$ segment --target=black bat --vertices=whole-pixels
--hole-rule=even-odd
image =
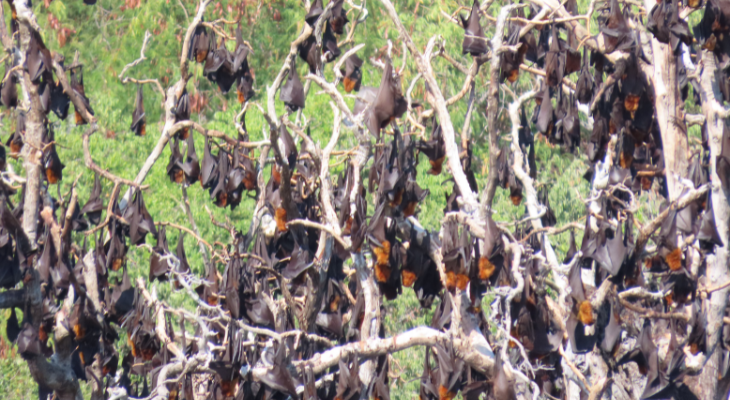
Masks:
[[[50,94],[50,110],[54,112],[60,120],[64,120],[67,118],[70,104],[70,97],[65,93],[62,84],[56,84],[51,80],[47,83],[51,87]],[[16,102],[17,100],[17,93],[16,95]]]

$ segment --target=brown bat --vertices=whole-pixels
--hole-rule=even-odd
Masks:
[[[72,89],[80,100],[86,110],[92,115],[94,115],[94,112],[90,105],[89,99],[86,97],[84,88],[83,77],[83,71],[81,66],[79,66],[71,70],[70,77],[70,85]],[[79,111],[80,110],[75,110],[75,121],[76,125],[84,125],[88,123]]]
[[[49,184],[55,184],[62,180],[63,176],[62,170],[66,167],[62,163],[58,155],[54,141],[54,133],[51,125],[44,128],[48,133],[47,137],[43,140],[44,146],[43,156],[42,160],[46,179]]]
[[[168,164],[166,168],[168,176],[171,182],[179,183],[183,183],[185,179],[185,175],[182,169],[183,160],[179,148],[178,138],[174,138],[171,140],[169,145],[171,152]]]
[[[149,277],[150,283],[156,279],[162,281],[166,281],[168,278],[168,274],[170,269],[170,265],[168,261],[162,259],[170,253],[168,246],[165,227],[161,226],[157,232],[157,243],[150,255],[150,268]]]
[[[86,217],[92,225],[97,225],[99,224],[102,212],[104,210],[101,195],[102,189],[99,175],[95,173],[95,177],[94,182],[89,199],[85,205],[81,208],[80,213]]]
[[[132,116],[132,123],[130,129],[138,136],[145,136],[146,132],[146,120],[144,108],[143,97],[143,92],[142,85],[138,85],[136,98],[136,102],[135,109]]]
[[[347,93],[354,91],[359,91],[360,89],[362,78],[362,73],[361,69],[364,62],[355,54],[353,54],[345,60],[345,68],[340,70],[343,77],[343,85]]]
[[[344,3],[344,0],[330,0],[335,2],[331,10],[331,15],[329,19],[329,23],[332,28],[333,32],[338,35],[342,35],[344,32],[344,27],[349,21],[347,14],[343,7]]]
[[[462,45],[462,53],[465,54],[470,53],[474,58],[487,52],[487,42],[484,35],[483,30],[480,24],[480,13],[479,2],[476,0],[473,3],[469,17],[465,18],[460,15],[462,25],[465,31],[465,36]]]
[[[186,156],[183,163],[182,162],[181,168],[185,175],[185,180],[187,185],[191,185],[198,181],[200,174],[200,165],[198,157],[196,152],[194,140],[194,135],[188,135],[187,142],[187,151]]]
[[[202,63],[206,61],[209,52],[212,52],[215,45],[215,36],[213,32],[209,34],[207,29],[203,24],[196,26],[190,41],[190,45],[188,55],[188,59],[195,62]]]
[[[123,214],[124,219],[130,223],[126,230],[132,244],[137,245],[144,243],[146,235],[150,233],[157,235],[157,231],[152,218],[145,205],[141,189],[137,188],[134,193],[131,201],[128,205]]]
[[[305,97],[304,88],[297,72],[295,59],[293,59],[287,75],[287,80],[281,88],[279,98],[292,112],[294,112],[305,107]]]
[[[310,8],[305,16],[305,20],[309,25],[313,27],[319,17],[324,11],[322,0],[316,0],[311,4]]]
[[[11,76],[8,76],[9,72],[11,68],[6,59],[5,64],[5,73],[4,77],[3,82],[0,87],[0,101],[2,105],[9,109],[17,106],[18,99],[17,84],[17,78],[15,75]]]
[[[25,59],[25,68],[30,76],[31,82],[37,84],[43,75],[52,74],[53,65],[53,61],[51,53],[46,47],[39,32],[33,29],[30,29],[30,39]]]

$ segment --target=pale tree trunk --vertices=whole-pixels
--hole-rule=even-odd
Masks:
[[[681,93],[679,89],[677,75],[677,57],[668,45],[660,43],[652,35],[651,40],[653,59],[653,68],[649,67],[644,70],[653,82],[655,101],[656,116],[661,134],[665,167],[665,174],[669,195],[669,200],[675,200],[680,196],[682,189],[679,183],[679,179],[686,175],[688,164],[688,140],[683,108],[684,104],[681,98]],[[654,1],[649,0],[645,2],[648,11],[654,6]]]
[[[716,99],[721,98],[716,77],[716,62],[713,54],[703,50],[702,55],[703,68],[701,73],[702,97],[702,109],[706,119],[708,138],[710,149],[710,169],[712,185],[711,193],[714,216],[717,229],[725,246],[715,248],[715,254],[707,257],[707,285],[712,287],[722,284],[730,279],[728,268],[730,237],[729,231],[730,205],[722,188],[716,170],[716,158],[720,153],[725,121],[718,111],[722,108]],[[697,393],[701,399],[721,399],[725,397],[725,393],[718,391],[718,368],[722,353],[719,347],[724,315],[730,288],[725,288],[711,293],[707,306],[707,342],[708,360],[701,373],[699,387]]]
[[[37,91],[37,86],[32,84],[26,70],[20,73],[21,86],[26,94],[22,105],[27,110],[24,141],[25,143],[21,152],[26,173],[26,182],[22,226],[33,248],[36,246],[39,207],[40,201],[40,191],[42,170],[41,166],[42,158],[42,134],[45,118]],[[24,65],[26,52],[30,41],[30,28],[24,23],[20,23],[20,65]],[[27,9],[22,0],[14,1],[17,10],[21,13]]]

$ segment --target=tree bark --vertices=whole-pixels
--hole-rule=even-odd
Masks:
[[[702,108],[706,118],[710,151],[710,170],[712,186],[711,192],[713,209],[716,226],[724,245],[723,247],[716,247],[714,255],[707,256],[707,286],[714,286],[730,280],[728,268],[730,237],[729,231],[730,205],[720,184],[716,169],[716,158],[720,153],[725,121],[718,113],[718,109],[722,108],[716,99],[721,98],[716,75],[716,65],[715,56],[703,49],[702,54],[703,69],[700,76],[702,89]],[[707,302],[706,312],[707,318],[707,363],[701,372],[697,394],[703,399],[721,399],[726,397],[726,393],[718,391],[718,368],[722,354],[720,343],[722,325],[730,287],[712,292]]]
[[[37,91],[37,85],[33,85],[27,72],[23,70],[21,79],[23,90],[30,96],[30,101],[24,101],[23,107],[30,109],[26,116],[26,128],[24,139],[25,143],[21,152],[24,162],[23,164],[26,172],[26,182],[22,226],[28,238],[32,248],[36,248],[38,217],[40,206],[42,147],[42,139],[45,117]],[[27,51],[30,39],[30,27],[25,23],[20,23],[20,66],[25,64],[25,55]],[[29,11],[23,0],[15,0],[14,4],[19,14]]]
[[[676,200],[681,193],[682,186],[679,184],[679,180],[686,175],[688,164],[688,152],[689,148],[686,125],[684,119],[684,106],[678,84],[677,72],[677,59],[669,45],[661,43],[652,36],[651,40],[653,59],[653,68],[646,68],[645,72],[649,75],[653,82],[656,116],[661,134],[665,167],[666,172],[665,177],[669,193],[669,200]],[[656,4],[651,0],[646,0],[645,5],[649,11]]]

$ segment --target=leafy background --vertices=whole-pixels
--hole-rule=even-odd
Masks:
[[[190,0],[100,0],[91,7],[78,0],[46,0],[33,5],[47,47],[71,60],[77,51],[83,64],[86,92],[103,129],[91,138],[92,157],[97,164],[121,177],[132,179],[157,141],[161,126],[161,96],[150,84],[144,87],[147,136],[138,138],[129,131],[136,85],[120,83],[118,75],[124,66],[138,57],[145,30],[153,34],[146,52],[147,59],[126,74],[137,79],[158,79],[165,87],[179,78],[179,53],[184,33],[197,8],[197,2]],[[257,1],[222,0],[211,4],[206,13],[206,21],[243,19],[243,37],[254,47],[249,62],[255,77],[256,101],[264,102],[266,88],[278,71],[292,41],[301,29],[305,12],[303,2],[289,0]],[[584,152],[570,153],[537,140],[537,185],[546,187],[559,225],[579,219],[584,213],[583,199],[588,198],[589,186],[581,177],[589,165]],[[470,58],[461,54],[462,28],[444,17],[442,10],[451,13],[470,2],[443,0],[423,3],[419,0],[396,0],[395,4],[403,22],[421,49],[433,35],[440,35],[447,53],[468,67]],[[234,91],[224,95],[202,76],[202,66],[193,65],[194,78],[187,84],[196,108],[192,118],[208,127],[235,136],[234,119],[240,108]],[[59,193],[67,193],[74,178],[79,177],[79,201],[83,204],[87,200],[94,176],[84,167],[81,137],[84,127],[76,127],[72,118],[62,122],[51,114],[50,119],[55,128],[59,154],[66,167]],[[235,210],[216,208],[202,189],[195,185],[188,190],[193,214],[202,236],[210,243],[229,241],[228,231],[212,225],[207,208],[218,221],[229,221],[239,230],[247,231],[255,201],[247,199]],[[167,179],[165,167],[170,153],[167,148],[144,182],[150,186],[143,195],[154,220],[189,225],[181,203],[181,188]],[[402,48],[395,29],[378,1],[369,1],[369,18],[357,28],[353,42],[367,45],[360,53],[361,58],[378,57],[387,49],[387,40],[392,40],[395,65],[401,67]],[[0,336],[0,394],[15,399],[37,399],[37,387],[29,375],[27,367],[8,342],[4,330]],[[415,348],[393,355],[391,397],[397,400],[416,398],[423,361],[423,349]],[[391,335],[429,322],[434,310],[421,309],[412,291],[407,288],[399,299],[384,304],[386,334]],[[420,206],[419,218],[428,229],[438,229],[446,199],[452,188],[446,175],[427,176],[428,163],[422,159],[418,176],[418,183],[432,193]],[[312,86],[303,115],[310,123],[312,137],[323,146],[330,136],[333,115],[329,105],[329,97]],[[477,103],[471,124],[474,155],[473,167],[481,189],[485,184],[488,161],[485,102]],[[442,90],[447,97],[461,90],[464,78],[441,57],[432,61]],[[525,207],[512,205],[505,190],[498,189],[493,215],[497,221],[514,221],[523,215]],[[147,276],[149,252],[146,248],[132,248],[128,257],[131,277]],[[252,140],[264,139],[264,122],[258,111],[248,112],[247,124]],[[170,291],[170,283],[156,283],[158,295],[176,305],[194,306],[183,295]],[[185,241],[189,261],[196,272],[201,273],[203,268],[198,246],[188,234]],[[0,131],[4,142],[15,129],[14,113],[3,109]],[[462,127],[468,95],[450,109],[456,130]],[[364,85],[378,86],[381,72],[366,61],[364,68]],[[476,81],[477,99],[483,99],[488,80],[486,66],[482,66]],[[561,257],[567,249],[569,232],[550,238]],[[534,85],[533,77],[524,75],[510,88],[517,92]],[[657,209],[657,195],[644,195],[647,216]],[[403,76],[404,90],[416,74],[411,58]],[[503,111],[499,116],[500,136],[509,136],[507,117]],[[357,144],[352,134],[346,131],[339,148],[346,149]],[[168,228],[168,239],[172,248],[177,241],[178,231]],[[496,0],[487,13],[497,16],[503,3]],[[414,97],[422,97],[424,89],[420,82],[414,92]],[[202,153],[203,138],[196,134],[196,148]],[[10,161],[16,172],[22,173],[21,161]],[[331,63],[324,74],[331,82],[333,76]],[[103,182],[105,196],[112,190],[109,182]],[[579,9],[584,12],[589,2],[580,0]],[[307,68],[299,61],[300,76],[304,76]],[[228,25],[224,27],[232,36],[236,25]],[[7,20],[10,13],[9,7],[2,1]],[[76,242],[83,242],[84,234],[75,234]],[[0,319],[6,319],[8,310],[0,312]],[[283,111],[283,105],[277,101],[278,113]],[[493,28],[490,24],[486,34],[491,37]],[[583,233],[577,230],[576,237],[579,241]],[[590,30],[597,30],[594,18]],[[502,92],[502,102],[510,98]]]

